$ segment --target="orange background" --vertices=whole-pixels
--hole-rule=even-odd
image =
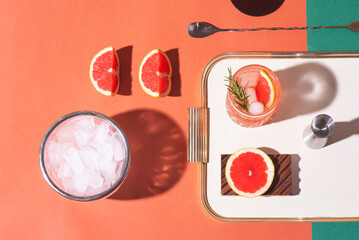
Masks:
[[[204,67],[211,58],[220,53],[230,51],[306,51],[306,33],[302,31],[284,32],[219,33],[204,39],[193,39],[187,35],[187,24],[196,21],[208,21],[220,27],[306,26],[305,0],[286,0],[278,11],[263,17],[252,17],[244,15],[234,8],[230,0],[166,1],[159,0],[143,1],[106,0],[102,1],[75,1],[71,0],[55,1],[18,1],[2,0],[0,4],[0,43],[2,50],[0,57],[0,77],[1,81],[0,108],[3,115],[0,126],[1,139],[0,186],[2,190],[0,201],[0,239],[203,239],[311,239],[311,223],[227,223],[218,221],[209,216],[201,205],[199,191],[199,165],[186,163],[187,108],[200,106],[200,78]],[[61,116],[77,110],[94,110],[115,118],[128,136],[132,152],[132,164],[128,178],[121,189],[109,199],[91,203],[81,203],[69,200],[59,195],[50,188],[42,176],[38,158],[40,143],[48,127]],[[168,53],[173,66],[173,89],[169,97],[158,99],[147,96],[139,86],[137,74],[141,59],[153,48],[159,48]],[[121,65],[121,82],[120,93],[114,97],[106,97],[96,92],[90,81],[88,74],[89,64],[93,56],[101,49],[111,45],[118,49]]]

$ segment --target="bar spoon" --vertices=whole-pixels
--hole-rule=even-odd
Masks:
[[[205,22],[197,22],[191,23],[188,27],[187,31],[189,35],[195,38],[203,38],[211,35],[215,33],[223,31],[227,31],[231,32],[236,31],[242,32],[247,31],[271,30],[296,30],[317,29],[342,28],[344,28],[348,29],[352,31],[359,32],[359,21],[357,21],[349,24],[345,26],[324,26],[302,27],[274,27],[266,28],[262,27],[258,28],[240,29],[224,29],[218,28],[215,26],[209,23]]]

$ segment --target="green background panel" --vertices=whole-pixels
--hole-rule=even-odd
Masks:
[[[355,240],[359,239],[359,223],[357,222],[343,222],[339,223],[313,223],[312,226],[312,240]]]
[[[307,0],[307,26],[313,26],[346,25],[354,21],[359,21],[359,0],[328,0],[324,1],[314,0]],[[320,30],[307,30],[307,51],[359,51],[359,32],[355,32],[345,29],[324,29]],[[312,240],[354,240],[359,239],[359,222],[341,223],[312,223]]]
[[[354,21],[359,21],[359,0],[328,0],[324,1],[314,0],[306,0],[307,18],[307,26],[327,26],[346,25]],[[322,29],[318,30],[307,30],[307,47],[308,51],[359,51],[359,32],[355,32],[345,29]]]

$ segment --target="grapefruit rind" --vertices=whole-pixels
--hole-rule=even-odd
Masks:
[[[108,96],[114,96],[117,94],[119,87],[120,84],[119,73],[120,64],[118,56],[116,51],[114,47],[113,46],[109,46],[99,51],[93,58],[91,62],[90,67],[89,73],[91,81],[96,90],[102,94]],[[114,92],[108,91],[106,91],[100,88],[97,83],[94,79],[92,75],[94,63],[95,63],[98,57],[109,51],[113,51],[114,52],[117,59],[118,67],[118,71],[114,73],[117,75],[118,81],[117,87],[115,91]]]
[[[270,93],[269,99],[265,106],[265,108],[268,108],[273,104],[274,100],[274,88],[273,83],[270,77],[266,71],[264,70],[260,70],[260,75],[264,78],[265,78],[267,82],[270,89],[271,95]]]
[[[158,49],[154,49],[147,54],[142,61],[139,70],[139,81],[142,89],[149,95],[153,97],[163,97],[167,96],[170,92],[171,90],[171,86],[172,68],[171,63],[168,57],[162,50]],[[150,57],[154,54],[156,54],[159,53],[163,55],[166,59],[169,65],[169,69],[170,71],[168,75],[169,83],[169,85],[167,89],[164,93],[154,92],[145,86],[142,80],[142,73],[143,65],[145,64],[149,57]]]
[[[250,198],[259,196],[265,193],[270,187],[273,181],[275,172],[275,168],[273,163],[269,156],[267,154],[260,150],[255,148],[244,148],[237,151],[230,156],[227,162],[225,170],[225,176],[228,183],[228,184],[233,191],[237,194],[244,197]],[[263,187],[256,192],[254,193],[248,193],[241,191],[235,187],[234,183],[231,178],[230,176],[230,172],[233,161],[234,160],[240,155],[247,152],[251,152],[256,153],[262,156],[267,165],[268,169],[266,170],[267,176],[268,174],[267,182],[264,187]]]

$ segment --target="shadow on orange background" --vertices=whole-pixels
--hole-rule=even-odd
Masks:
[[[171,79],[172,83],[171,92],[170,90],[169,96],[171,96],[176,97],[181,96],[181,78],[180,74],[179,57],[179,52],[177,48],[176,48],[166,51],[166,53],[167,55],[170,60],[172,67],[172,75]]]
[[[128,175],[122,186],[109,198],[113,199],[126,200],[145,198],[160,194],[166,191],[176,184],[184,173],[186,166],[186,141],[185,136],[181,129],[172,119],[161,112],[147,109],[140,109],[116,115],[111,117],[120,125],[127,137],[131,151],[131,162]]]
[[[132,91],[132,78],[131,74],[132,66],[132,58],[133,46],[127,46],[116,50],[116,51],[119,58],[120,66],[120,85],[118,93],[120,95],[131,95]]]

